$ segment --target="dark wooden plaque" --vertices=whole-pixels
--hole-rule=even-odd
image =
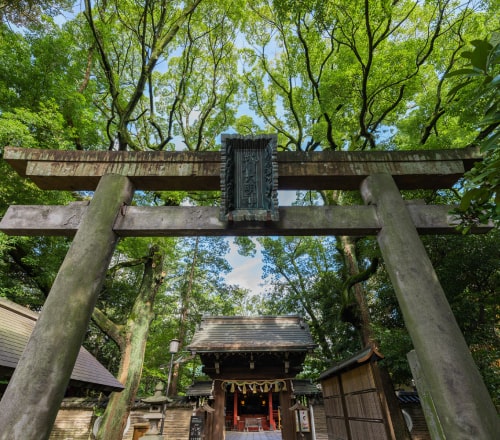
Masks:
[[[276,145],[277,135],[244,136],[223,134],[221,152],[221,209],[220,220],[225,221],[279,221],[277,189],[278,185],[277,160]]]

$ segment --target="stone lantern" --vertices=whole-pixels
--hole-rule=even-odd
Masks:
[[[144,437],[150,440],[163,440],[163,436],[158,429],[165,416],[165,407],[167,403],[173,401],[163,394],[164,384],[160,382],[156,386],[154,395],[140,400],[149,405],[149,412],[142,416],[147,419],[150,425],[150,428]]]

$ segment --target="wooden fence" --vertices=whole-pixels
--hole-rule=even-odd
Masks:
[[[93,440],[94,438],[92,431],[97,418],[92,408],[80,407],[73,408],[61,408],[58,414],[49,439],[54,440]],[[192,412],[192,407],[170,408],[166,414],[164,429],[164,438],[170,440],[186,440],[189,436],[189,423]],[[139,424],[143,424],[148,421],[142,416],[147,412],[147,408],[143,410],[133,410],[130,415],[130,419],[129,426],[124,435],[122,440],[133,440],[134,429],[134,425]]]

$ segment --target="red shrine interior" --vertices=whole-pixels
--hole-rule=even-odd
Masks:
[[[233,393],[226,394],[226,406],[225,421],[226,429],[238,431],[257,431],[261,429],[265,431],[272,430],[276,430],[281,428],[280,423],[281,419],[279,411],[279,400],[278,393],[260,391],[243,393],[237,390]]]

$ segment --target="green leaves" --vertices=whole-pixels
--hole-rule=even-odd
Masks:
[[[278,131],[280,143],[284,149],[321,149],[414,148],[420,143],[433,148],[448,148],[463,145],[469,141],[470,127],[460,124],[452,97],[447,102],[444,75],[459,63],[457,53],[472,26],[486,27],[485,18],[468,8],[456,9],[449,3],[416,2],[345,2],[341,1],[273,2],[257,2],[252,3],[250,14],[253,26],[243,31],[250,44],[255,47],[245,72],[251,108],[261,116],[269,130]],[[454,75],[478,76],[485,64],[479,53],[470,53],[476,67],[471,66]],[[476,41],[477,51],[484,52],[488,46]],[[264,33],[269,39],[262,41],[256,33]],[[456,94],[464,85],[460,84],[451,93]]]
[[[24,0],[22,1],[3,1],[0,6],[0,22],[11,23],[18,26],[36,27],[41,25],[48,16],[55,16],[63,12],[70,12],[75,1],[71,0]]]
[[[474,40],[470,42],[474,47],[474,51],[465,51],[461,53],[461,57],[468,59],[471,65],[476,69],[484,73],[488,73],[488,61],[490,53],[493,48],[492,44],[484,40]]]
[[[465,175],[466,179],[464,183],[464,193],[460,204],[455,213],[462,219],[462,232],[468,232],[475,223],[486,223],[491,220],[498,227],[500,223],[500,158],[498,152],[498,142],[487,153],[483,162],[476,164],[474,168]]]
[[[483,117],[476,124],[481,130],[476,140],[484,154],[483,162],[477,164],[466,174],[463,186],[464,192],[461,202],[456,212],[462,221],[462,230],[467,233],[475,223],[485,223],[491,220],[500,226],[500,211],[499,207],[500,195],[500,82],[498,71],[500,64],[500,50],[499,35],[494,35],[490,41],[482,40],[475,40],[470,43],[475,47],[472,51],[463,52],[462,56],[468,60],[469,67],[457,70],[447,75],[450,78],[463,78],[462,82],[451,89],[450,94],[454,94],[467,86],[476,85],[476,90],[472,95],[472,103],[483,103]]]

